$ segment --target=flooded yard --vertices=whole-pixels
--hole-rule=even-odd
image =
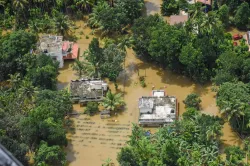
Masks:
[[[183,101],[188,94],[192,93],[196,93],[201,96],[203,112],[212,115],[219,115],[218,109],[216,106],[215,93],[211,91],[211,84],[203,85],[196,84],[190,80],[183,76],[174,74],[169,71],[161,69],[159,66],[144,62],[138,59],[132,49],[128,49],[125,64],[126,68],[124,72],[119,75],[118,82],[118,92],[123,92],[126,105],[126,109],[117,115],[109,119],[101,119],[99,115],[91,117],[84,115],[75,116],[71,117],[74,123],[74,130],[67,135],[69,143],[66,149],[68,162],[70,166],[80,166],[84,165],[89,166],[100,166],[108,158],[112,159],[116,166],[118,165],[116,159],[117,153],[126,143],[131,132],[132,123],[137,123],[139,114],[138,107],[138,100],[140,96],[150,95],[153,86],[157,89],[164,89],[168,95],[176,96],[179,103],[179,108],[180,116],[185,110]],[[58,88],[60,89],[68,87],[70,80],[77,78],[71,66],[74,63],[69,61],[65,63],[65,67],[61,69],[58,78]],[[78,41],[79,47],[81,51],[80,55],[87,49],[90,42],[94,36],[90,34],[91,30],[88,28],[84,28],[84,22],[80,22],[77,24],[81,27],[75,31],[77,35],[81,30],[84,33]],[[223,129],[224,136],[222,137],[224,145],[239,145],[241,142],[235,133],[233,133],[230,126],[226,123]],[[149,14],[158,13],[161,0],[146,0],[147,12]],[[139,83],[139,76],[145,76],[146,87],[142,88]],[[74,112],[83,112],[84,108],[79,106],[79,104],[74,104]],[[110,88],[114,93],[115,89],[113,83],[109,83]],[[153,128],[149,130],[155,131],[157,129]],[[85,38],[87,34],[90,38]]]

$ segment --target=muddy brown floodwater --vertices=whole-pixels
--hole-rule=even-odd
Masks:
[[[116,159],[117,153],[126,143],[131,132],[132,123],[137,123],[139,113],[138,108],[138,101],[139,97],[150,94],[153,84],[156,89],[165,89],[167,94],[170,95],[176,96],[179,102],[179,109],[180,115],[185,111],[183,101],[188,94],[192,93],[196,93],[201,96],[203,113],[214,115],[220,115],[215,101],[215,93],[211,91],[211,85],[198,85],[183,76],[174,74],[167,70],[163,70],[158,66],[143,62],[136,57],[132,49],[128,49],[125,63],[126,69],[125,71],[121,73],[118,79],[118,92],[124,92],[124,99],[126,103],[126,109],[121,113],[116,116],[109,119],[100,119],[99,114],[92,117],[82,115],[75,117],[71,117],[74,123],[74,132],[69,132],[67,136],[69,143],[66,149],[68,162],[70,166],[100,166],[108,158],[112,159],[116,166],[118,165]],[[93,36],[90,29],[86,27],[83,21],[75,23],[79,26],[75,33],[80,39],[77,41],[81,50],[80,55],[86,50]],[[77,77],[71,66],[74,62],[68,61],[63,69],[61,69],[58,78],[58,89],[68,88],[70,80],[78,78]],[[241,141],[233,131],[227,122],[222,130],[224,134],[222,138],[224,145],[240,145]],[[149,14],[159,13],[159,8],[162,0],[146,0],[147,12]],[[146,76],[145,79],[147,86],[146,88],[142,88],[139,83],[139,76]],[[74,108],[74,112],[83,112],[84,108],[75,103]],[[115,92],[113,83],[109,83],[111,90]],[[155,131],[158,129],[152,127],[150,130]],[[117,122],[113,122],[112,120],[117,120]]]

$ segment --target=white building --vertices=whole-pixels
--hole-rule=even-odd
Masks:
[[[61,69],[64,65],[64,60],[67,59],[76,59],[78,55],[78,45],[75,43],[67,41],[63,41],[63,37],[61,36],[48,35],[44,35],[40,37],[39,43],[39,47],[40,51],[51,57],[59,62],[59,66]]]
[[[144,126],[159,126],[166,125],[172,123],[176,119],[178,114],[177,109],[177,100],[175,97],[171,96],[163,96],[162,93],[164,92],[156,91],[152,93],[156,95],[153,96],[147,97],[142,96],[139,100],[139,109],[140,113],[139,120],[139,125]]]

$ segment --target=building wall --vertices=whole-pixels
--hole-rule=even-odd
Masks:
[[[59,63],[59,68],[62,68],[64,66],[64,62],[62,52],[60,51],[56,52],[52,52],[47,54],[47,55],[52,57],[56,57],[56,59]]]

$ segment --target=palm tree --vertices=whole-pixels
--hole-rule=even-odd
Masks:
[[[24,97],[28,99],[29,100],[33,100],[31,99],[35,96],[34,95],[37,91],[37,87],[34,87],[31,82],[27,80],[23,80],[19,90],[22,97]]]
[[[100,75],[98,68],[98,65],[94,65],[86,60],[87,59],[81,60],[83,61],[76,60],[72,67],[77,73],[79,77],[79,78],[83,76],[83,75],[88,77],[92,77],[96,78],[101,76]]]
[[[32,20],[30,20],[28,25],[30,30],[35,33],[37,33],[41,31],[43,29],[39,28],[42,26],[41,25],[38,21]]]
[[[56,32],[57,33],[63,35],[63,36],[68,35],[68,33],[70,30],[72,26],[72,22],[70,20],[69,22],[69,17],[66,15],[60,14],[62,13],[57,13],[53,19],[54,21],[54,28]]]
[[[15,26],[19,24],[20,23],[20,19],[21,11],[23,11],[26,4],[27,6],[28,2],[27,0],[13,0],[12,3],[13,6],[15,10],[14,11],[14,12],[16,16],[15,21],[16,21]],[[24,13],[23,14],[25,17]]]
[[[221,108],[221,113],[227,116],[228,121],[230,121],[233,116],[236,120],[238,127],[238,129],[241,129],[241,133],[244,126],[244,122],[245,124],[244,119],[245,113],[244,113],[246,108],[247,108],[245,104],[238,99],[233,99],[233,103],[232,101],[223,101],[224,108],[222,110]],[[239,121],[242,116],[243,118],[243,123],[241,125],[243,126],[240,126],[240,121]]]
[[[13,7],[17,10],[23,10],[26,4],[28,4],[28,1],[26,0],[13,0],[12,4],[13,2]]]
[[[95,5],[94,4],[95,0],[76,0],[76,5],[79,6],[84,10],[88,12],[92,11],[91,10],[91,7]]]
[[[0,0],[0,6],[5,7],[6,0]]]
[[[109,8],[109,6],[106,2],[102,1],[100,1],[93,9],[93,11],[89,16],[88,24],[93,28],[100,28],[101,26],[100,22],[101,14],[103,13],[101,13],[104,9]]]
[[[115,94],[110,91],[108,91],[106,95],[106,97],[104,97],[102,104],[106,109],[113,111],[115,111],[120,107],[124,105],[125,105],[125,103],[122,98],[122,94],[121,93]]]
[[[104,161],[105,163],[101,165],[104,166],[112,166],[113,164],[112,159],[109,158]]]
[[[79,77],[79,78],[83,75],[84,69],[84,67],[82,63],[81,62],[81,61],[77,60],[79,59],[76,59],[72,67],[74,71],[76,71]]]
[[[219,138],[219,136],[223,135],[222,134],[221,130],[221,126],[217,121],[214,125],[210,126],[206,132],[207,136],[207,140],[215,140]]]
[[[11,73],[10,78],[8,81],[9,81],[12,88],[13,89],[15,90],[19,88],[21,83],[21,78],[20,73],[17,73],[13,75]]]

